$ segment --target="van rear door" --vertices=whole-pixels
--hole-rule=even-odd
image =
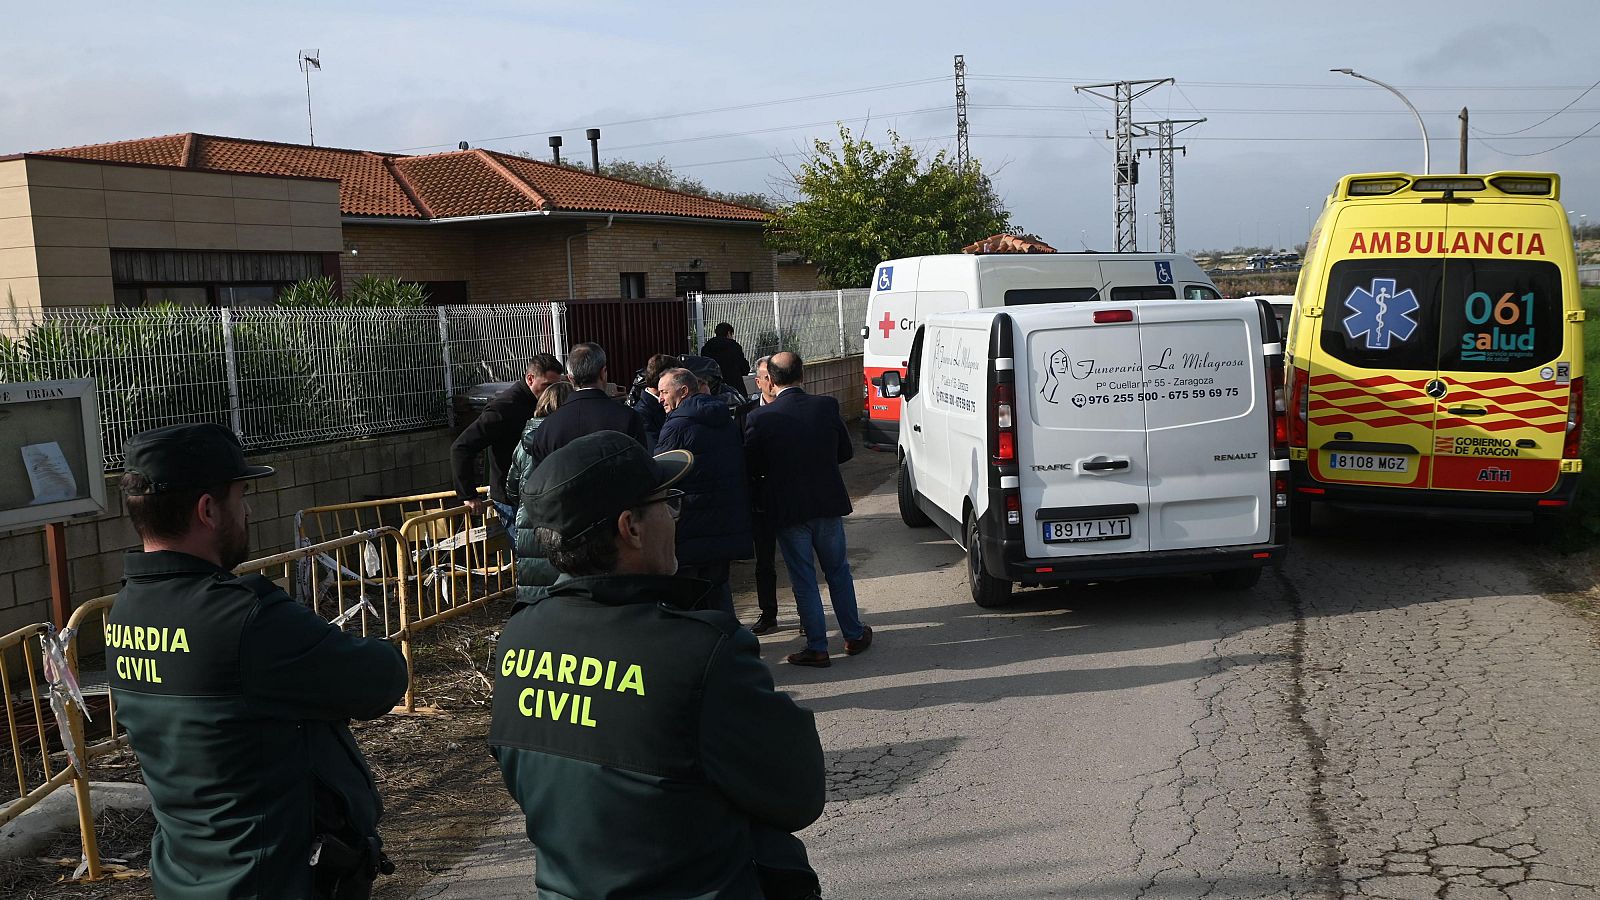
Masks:
[[[1475,250],[1493,247],[1494,257],[1450,257],[1446,260],[1440,306],[1439,372],[1430,394],[1436,397],[1431,485],[1434,489],[1544,494],[1559,481],[1573,364],[1564,347],[1565,328],[1561,270],[1546,252],[1563,250],[1566,238],[1548,203],[1486,202],[1449,210],[1451,232],[1476,237]]]
[[[1142,304],[1139,309],[1148,451],[1150,547],[1154,551],[1270,542],[1273,514],[1270,467],[1273,421],[1264,359],[1259,308],[1250,302],[1229,301],[1201,304],[1181,302]]]
[[[1047,314],[1014,316],[1018,347],[1025,347],[1026,388],[1019,387],[1019,478],[1026,554],[1031,558],[1063,558],[1147,550],[1150,543],[1148,473],[1139,329],[1134,308],[1093,304],[1050,306]]]

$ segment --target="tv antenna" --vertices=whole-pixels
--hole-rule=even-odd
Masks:
[[[305,77],[306,85],[308,129],[311,146],[315,146],[314,129],[312,117],[311,90],[309,77],[312,69],[321,70],[320,53],[319,49],[302,49],[298,55],[298,64]]]

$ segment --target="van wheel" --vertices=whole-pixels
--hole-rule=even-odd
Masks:
[[[907,459],[902,458],[899,464],[897,482],[897,492],[899,512],[904,524],[912,528],[921,528],[932,524],[931,518],[917,505],[914,489],[911,483]]]
[[[1000,607],[1011,602],[1012,582],[989,575],[985,570],[976,514],[968,511],[965,532],[970,591],[974,602],[981,607],[988,608]]]
[[[1257,566],[1248,568],[1236,569],[1215,572],[1211,575],[1214,585],[1218,588],[1226,590],[1246,590],[1255,586],[1261,577],[1262,567]]]
[[[1293,537],[1309,537],[1313,535],[1312,514],[1312,501],[1291,496],[1289,508],[1290,532]]]

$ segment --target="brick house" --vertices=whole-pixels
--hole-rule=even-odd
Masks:
[[[505,303],[577,297],[665,298],[691,291],[762,291],[815,288],[815,276],[797,278],[763,242],[764,211],[597,175],[590,172],[477,148],[420,156],[299,145],[191,133],[0,157],[0,296],[19,307],[134,304],[164,299],[223,305],[267,303],[285,283],[328,274],[345,287],[364,274],[422,283],[434,303]]]

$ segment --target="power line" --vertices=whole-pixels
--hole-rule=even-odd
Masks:
[[[592,125],[592,123],[540,129],[524,133],[486,138],[468,139],[470,143],[478,144],[531,137],[585,127],[615,127],[653,122],[693,116],[745,110],[895,89],[945,81],[945,76],[899,82],[800,96],[673,113]],[[457,143],[453,142],[404,148],[402,152],[453,147]]]
[[[1409,110],[1370,109],[1282,108],[1206,108],[1192,107],[1197,114],[1264,115],[1302,115],[1311,116],[1334,115],[1397,115],[1410,116]],[[970,109],[1032,111],[1106,111],[1102,106],[1035,104],[980,104],[969,104]],[[1518,108],[1514,109],[1472,109],[1473,117],[1481,115],[1524,115],[1546,111],[1535,109]],[[1440,115],[1455,114],[1458,110],[1430,109],[1420,111],[1427,115]],[[1600,108],[1583,108],[1575,111],[1582,112],[1600,113]],[[1141,104],[1153,114],[1158,113],[1147,104]],[[1566,111],[1569,107],[1555,112]]]
[[[1388,142],[1393,141],[1416,142],[1416,136],[1279,136],[1273,135],[1228,137],[1211,135],[1187,138],[1193,141],[1238,142]],[[1017,134],[973,133],[973,137],[1000,139],[1088,140],[1099,141],[1099,137],[1071,134]],[[1533,136],[1509,137],[1505,140],[1563,140],[1570,141],[1588,137],[1600,139],[1600,135],[1590,135],[1600,124],[1596,124],[1582,134],[1564,138]]]
[[[813,122],[698,136],[637,143],[607,148],[612,152],[650,147],[718,140],[823,126],[844,122],[866,121],[876,118],[891,118],[904,116],[948,112],[953,107],[947,105],[886,113],[872,113],[851,117],[839,117]]]
[[[1481,135],[1486,135],[1498,137],[1507,137],[1529,131],[1542,125],[1564,112],[1570,109],[1581,99],[1600,85],[1600,80],[1597,80],[1571,101],[1560,109],[1553,112],[1538,122],[1518,130],[1504,133],[1486,132],[1474,127],[1471,130]]]
[[[1544,150],[1528,153],[1505,151],[1490,144],[1481,137],[1476,138],[1480,143],[1494,152],[1513,157],[1529,157],[1540,156],[1562,148],[1580,139],[1587,137],[1600,126],[1600,120],[1596,123],[1577,135],[1564,139],[1559,143]],[[1539,138],[1502,136],[1503,139],[1511,140],[1528,139],[1552,139],[1550,138]]]
[[[1584,85],[1396,85],[1408,91],[1565,91],[1582,89]],[[1257,89],[1364,90],[1361,85],[1254,82],[1197,81],[1185,81],[1188,86]],[[1072,76],[1045,76],[969,74],[969,79],[980,80],[1056,83],[1075,83],[1084,79]]]

